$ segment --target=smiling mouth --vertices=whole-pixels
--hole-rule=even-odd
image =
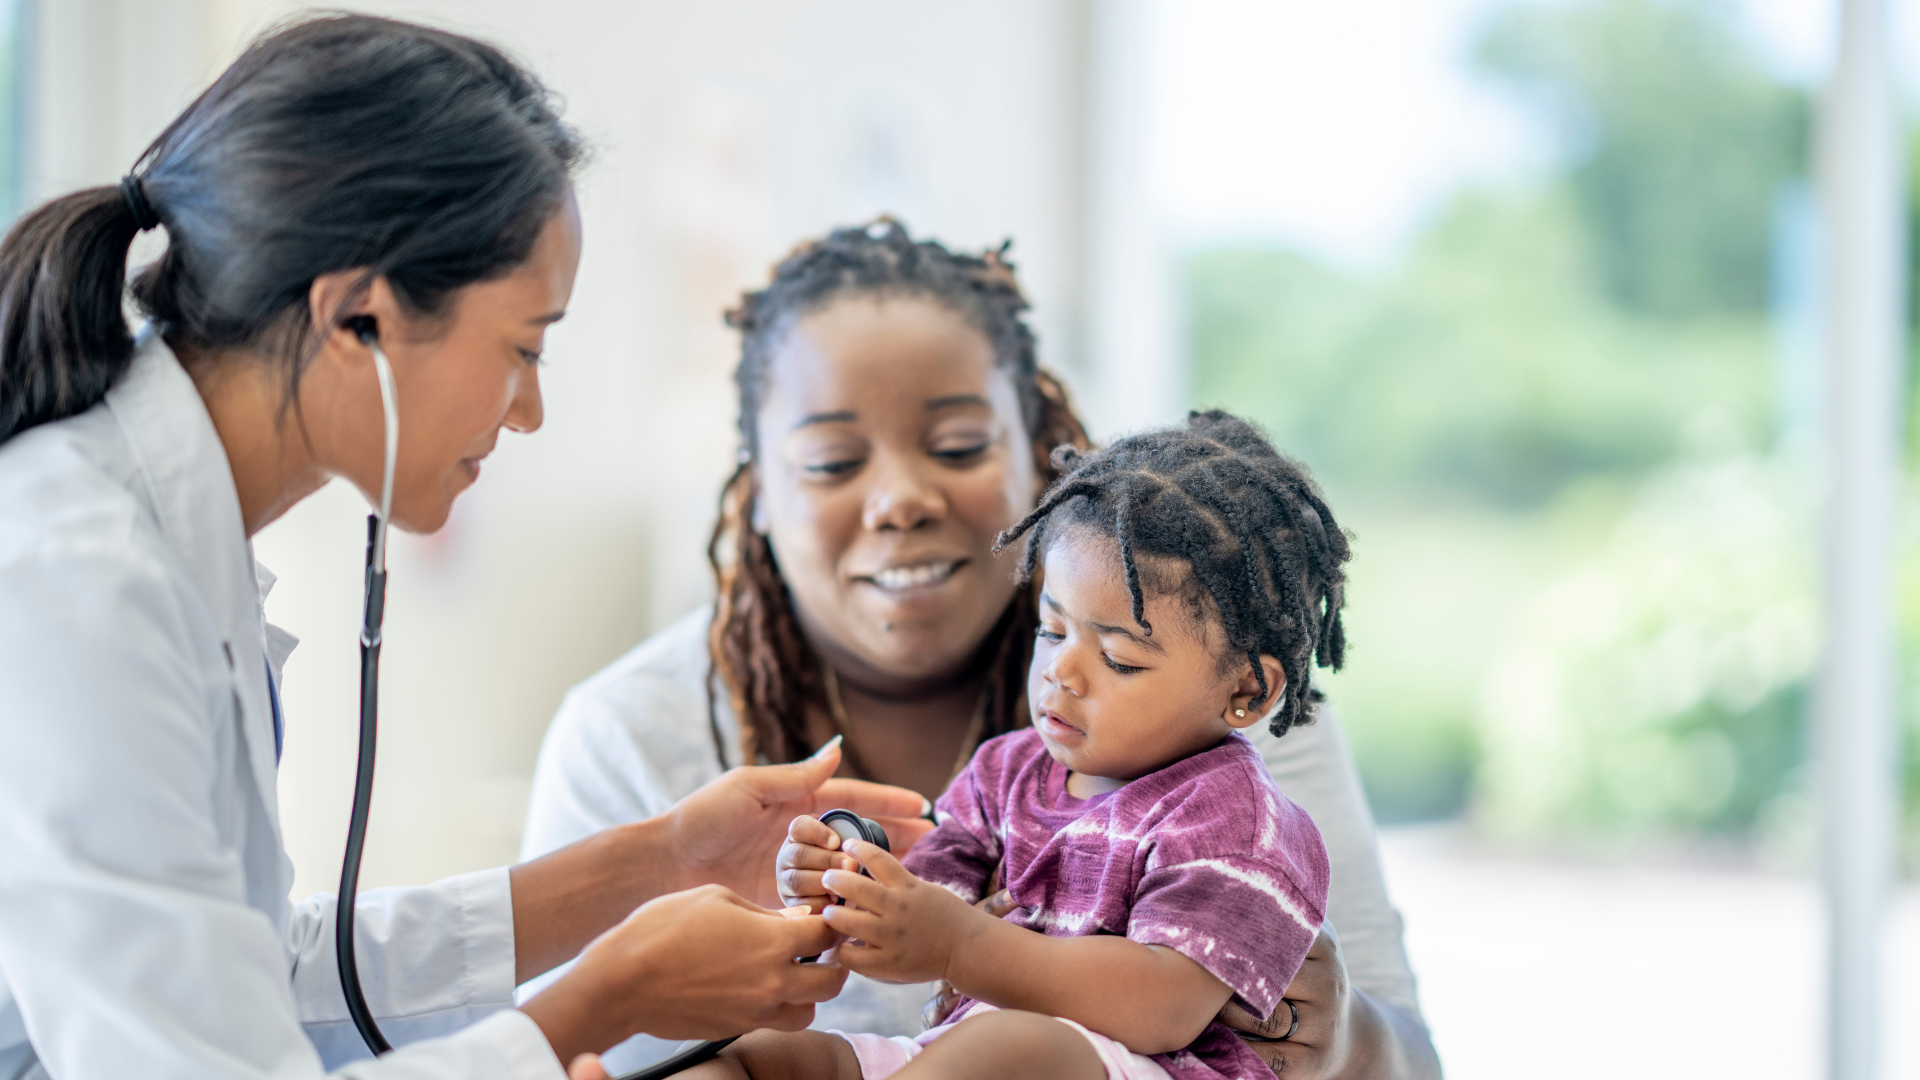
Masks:
[[[884,591],[891,592],[900,592],[936,586],[945,582],[957,571],[964,561],[942,561],[887,568],[861,578]]]

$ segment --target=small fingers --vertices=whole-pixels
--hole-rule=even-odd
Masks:
[[[909,883],[918,880],[906,870],[892,854],[877,845],[862,841],[855,840],[846,842],[844,851],[859,861],[871,876],[883,885],[891,887]]]
[[[870,942],[884,933],[886,924],[879,916],[852,907],[834,906],[827,909],[821,917],[837,934]],[[848,946],[841,945],[843,956]]]
[[[846,870],[834,869],[823,872],[822,884],[828,891],[850,903],[869,910],[879,910],[890,905],[891,894],[885,886],[866,876]]]
[[[798,815],[789,824],[788,839],[796,844],[836,851],[840,845],[840,839],[837,833],[816,818],[808,815]]]

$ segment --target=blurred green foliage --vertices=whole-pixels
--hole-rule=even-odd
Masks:
[[[1768,316],[1782,193],[1805,183],[1810,105],[1806,93],[1771,76],[1722,9],[1703,0],[1588,0],[1512,7],[1489,22],[1471,54],[1479,70],[1538,113],[1563,151],[1556,175],[1523,188],[1459,192],[1388,270],[1357,274],[1275,247],[1200,250],[1184,265],[1196,401],[1251,413],[1320,476],[1341,519],[1357,532],[1350,672],[1329,679],[1377,813],[1386,821],[1441,817],[1474,807],[1482,823],[1508,835],[1711,833],[1791,839],[1803,803],[1804,707],[1815,653],[1812,478],[1776,441],[1782,360]]]
[[[1480,68],[1525,94],[1542,108],[1572,158],[1565,177],[1595,244],[1596,264],[1608,299],[1630,311],[1685,317],[1720,312],[1764,313],[1769,303],[1769,224],[1780,182],[1805,170],[1810,109],[1806,94],[1775,79],[1730,29],[1730,13],[1718,4],[1612,0],[1604,3],[1510,9],[1490,25],[1475,50]]]

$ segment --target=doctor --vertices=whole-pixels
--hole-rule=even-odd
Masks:
[[[336,476],[376,496],[382,486],[383,416],[370,349],[343,324],[372,322],[396,373],[401,433],[392,519],[415,532],[438,529],[504,430],[531,432],[542,423],[538,377],[543,334],[567,307],[582,243],[570,180],[582,148],[539,83],[493,48],[452,34],[353,15],[298,23],[256,43],[156,141],[122,185],[77,192],[30,211],[0,245],[0,1080],[261,1077],[561,1077],[563,1061],[593,1076],[593,1053],[640,1031],[671,1038],[722,1036],[758,1026],[800,1028],[845,979],[839,967],[793,963],[834,940],[818,918],[786,918],[742,898],[770,898],[772,856],[791,816],[845,803],[875,817],[917,815],[917,794],[828,778],[839,763],[835,749],[793,766],[728,772],[659,817],[608,830],[528,864],[363,896],[356,911],[360,968],[371,1007],[400,1049],[369,1061],[347,1017],[332,954],[332,899],[291,904],[275,796],[282,731],[276,686],[292,640],[261,617],[270,575],[254,564],[248,538]],[[134,338],[122,313],[129,242],[153,227],[165,228],[167,253],[131,285],[153,328]],[[515,1011],[512,987],[585,949],[578,967]]]

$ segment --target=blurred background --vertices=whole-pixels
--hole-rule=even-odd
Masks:
[[[955,246],[1012,240],[1047,364],[1064,372],[1100,436],[1218,404],[1256,416],[1314,469],[1356,538],[1348,668],[1327,684],[1357,753],[1437,1045],[1453,1078],[1613,1075],[1811,1077],[1821,1073],[1823,953],[1806,717],[1819,649],[1821,359],[1811,154],[1818,87],[1834,55],[1837,4],[1817,0],[942,0],[730,0],[702,3],[450,1],[351,5],[487,36],[527,60],[558,89],[597,150],[580,190],[588,241],[572,313],[550,336],[546,429],[505,443],[442,534],[396,541],[376,806],[363,885],[420,882],[514,858],[537,744],[564,690],[711,594],[702,550],[732,453],[732,339],[719,313],[797,240],[886,211]],[[0,0],[0,210],[116,177],[248,39],[298,6],[237,0]],[[268,615],[305,639],[288,666],[281,796],[301,893],[333,888],[350,797],[363,502],[336,485],[257,538],[259,558],[281,575]],[[1903,768],[1903,874],[1887,939],[1886,1076],[1920,1076],[1920,753]],[[1900,723],[1912,748],[1920,732],[1920,489],[1899,502]],[[1914,2],[1897,2],[1899,70],[1920,71]]]

